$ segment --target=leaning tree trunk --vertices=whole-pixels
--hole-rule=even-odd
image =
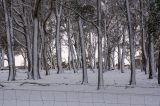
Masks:
[[[129,2],[130,1],[126,0],[127,13],[128,27],[129,37],[129,41],[130,45],[129,43],[130,49],[130,54],[131,68],[130,84],[131,85],[135,85],[136,83],[136,79],[135,64],[135,60],[134,45],[134,38],[132,26],[131,19],[130,9]]]
[[[58,75],[59,73],[63,73],[62,65],[61,58],[61,51],[60,36],[60,19],[61,21],[60,17],[61,19],[62,9],[62,5],[58,5],[57,2],[57,0],[56,1],[56,50],[57,64],[58,72],[57,70]],[[61,0],[61,3],[63,3],[63,0]]]
[[[10,24],[9,17],[6,5],[6,1],[4,0],[2,0],[3,6],[4,6],[5,20],[6,25],[7,39],[7,47],[8,51],[6,52],[8,52],[7,56],[8,58],[9,72],[8,80],[11,81],[15,80],[15,73],[14,66],[15,68],[14,63],[13,60],[14,62],[12,47],[12,38],[11,40],[12,36],[11,38],[11,32],[10,28],[13,28],[9,26],[11,25]]]
[[[82,20],[80,16],[79,19],[79,23],[78,21],[80,33],[80,38],[81,50],[82,64],[82,74],[83,72],[82,79],[82,84],[88,83],[87,69],[86,64],[86,58],[85,45],[84,36],[83,29]]]
[[[104,88],[103,72],[102,63],[102,38],[101,23],[101,0],[97,0],[97,25],[98,29],[97,27],[98,37],[98,87],[97,88],[98,90]]]

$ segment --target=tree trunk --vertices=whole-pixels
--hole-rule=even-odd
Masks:
[[[80,34],[80,38],[81,50],[82,64],[82,74],[83,72],[82,78],[83,76],[82,80],[82,84],[88,83],[87,69],[86,64],[86,58],[85,45],[84,36],[83,29],[82,20],[79,16],[79,22],[78,20]]]
[[[159,50],[158,63],[158,84],[160,84],[160,50]]]
[[[112,60],[112,70],[116,69],[115,68],[115,48],[114,46],[111,58]]]
[[[145,35],[144,22],[144,18],[143,13],[144,15],[143,6],[143,0],[139,0],[140,2],[141,16],[141,34],[142,38],[141,36],[142,44],[141,42],[142,52],[142,69],[145,73],[146,75],[147,73],[147,56],[145,44]]]
[[[56,50],[57,64],[58,71],[57,72],[58,74],[63,73],[61,56],[61,51],[60,36],[60,19],[61,21],[60,17],[61,19],[62,9],[62,5],[61,5],[58,7],[57,1],[56,3]],[[61,4],[63,2],[63,0],[61,0]]]
[[[8,13],[6,5],[6,1],[4,0],[2,0],[3,6],[4,6],[5,20],[6,25],[7,39],[7,51],[8,49],[7,53],[8,52],[7,56],[8,58],[9,72],[8,80],[10,81],[14,81],[15,79],[15,73],[14,66],[15,68],[14,63],[13,60],[14,62],[12,47],[12,41],[11,37],[12,39],[11,34],[11,28],[14,28],[10,26],[10,23],[9,18],[10,20]]]
[[[121,50],[120,45],[120,41],[119,39],[118,46],[118,70],[122,69],[121,68]]]
[[[1,48],[1,52],[0,59],[0,68],[3,68],[4,66],[4,52],[3,48]]]
[[[135,85],[136,83],[136,79],[135,64],[135,60],[134,45],[134,37],[132,28],[134,27],[132,27],[131,18],[130,9],[129,2],[130,1],[126,0],[127,13],[128,27],[129,37],[129,41],[130,45],[129,43],[130,49],[130,54],[131,68],[130,84],[131,85]]]
[[[95,59],[93,59],[94,57],[93,53],[94,55],[93,51],[94,53],[92,42],[93,42],[92,39],[92,35],[91,37],[92,33],[90,31],[89,36],[89,46],[88,50],[89,52],[88,53],[90,65],[91,70],[94,72],[93,60]]]
[[[104,60],[103,71],[105,72],[107,68],[107,49],[106,51],[107,45],[107,38],[108,40],[107,35],[107,27],[106,29],[107,25],[106,18],[104,20],[104,44],[105,42],[104,46],[104,50],[103,54]]]
[[[102,64],[102,39],[101,24],[101,20],[102,22],[101,15],[101,0],[97,0],[97,25],[98,29],[97,27],[98,39],[98,85],[97,89],[100,90],[98,89],[103,89],[104,87],[103,73]]]
[[[69,59],[69,61],[70,65],[69,63],[71,69],[70,57],[71,55],[72,60],[72,64],[74,72],[75,73],[77,73],[77,70],[75,64],[75,58],[76,60],[75,56],[76,58],[74,51],[73,45],[71,39],[71,33],[70,28],[71,22],[70,24],[70,19],[68,19],[68,36],[69,50],[69,56],[70,54]]]
[[[106,69],[110,71],[111,69],[111,52],[110,41],[110,37],[107,33],[107,65],[108,69]]]
[[[154,48],[153,39],[153,35],[150,35],[149,33],[149,55],[148,53],[149,57],[149,79],[152,79],[156,77],[156,71],[155,66],[154,53]]]
[[[124,64],[125,52],[125,34],[123,34],[123,41],[122,46],[122,50],[121,63],[121,73],[124,73],[124,66],[125,62]]]
[[[26,47],[27,53],[28,67],[28,79],[33,79],[32,66],[32,52],[31,45],[31,41],[29,36],[30,36],[28,32],[29,31],[27,27],[29,26],[25,26],[24,29],[25,36],[24,34],[26,42],[26,45],[27,49]]]
[[[155,13],[155,7],[156,9],[155,5],[155,1],[154,0],[150,0],[149,3],[149,12],[148,27],[148,32],[149,46],[148,56],[149,58],[149,79],[152,79],[156,77],[155,61],[154,56],[154,37],[156,33],[155,30],[156,29],[155,22],[155,16],[156,18]]]
[[[36,79],[40,79],[38,72],[39,74],[38,70],[39,72],[38,63],[39,63],[38,58],[38,21],[37,17],[34,17],[34,30],[33,43],[33,49],[32,47],[33,51],[32,49],[33,53],[33,58],[32,56],[33,62],[33,79],[38,80]]]

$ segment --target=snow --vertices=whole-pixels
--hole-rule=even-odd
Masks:
[[[78,73],[73,73],[73,71],[65,70],[65,73],[61,74],[56,74],[56,70],[51,70],[49,76],[45,76],[45,72],[42,70],[41,75],[42,79],[38,80],[28,80],[26,70],[18,70],[17,72],[16,81],[12,82],[7,82],[8,71],[4,70],[0,72],[0,83],[6,87],[0,87],[0,106],[10,106],[12,103],[12,106],[160,106],[160,87],[157,83],[157,79],[148,79],[148,75],[146,75],[142,72],[140,70],[136,70],[136,84],[133,88],[127,84],[129,83],[130,71],[125,69],[125,73],[122,73],[118,70],[109,71],[104,73],[104,77],[105,85],[104,89],[97,91],[97,72],[93,73],[92,71],[88,70],[88,75],[89,83],[85,85],[81,85],[82,74],[80,70]],[[35,84],[29,84],[30,81],[36,83],[50,85],[48,86],[42,86]],[[25,83],[24,82],[29,82]]]

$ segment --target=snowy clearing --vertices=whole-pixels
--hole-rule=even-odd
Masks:
[[[74,74],[73,71],[66,71],[62,74],[56,74],[56,70],[52,70],[49,76],[45,76],[42,70],[41,75],[42,79],[38,80],[30,80],[26,79],[28,74],[23,70],[18,70],[16,78],[17,78],[15,82],[11,82],[5,81],[8,75],[8,71],[0,71],[0,78],[1,84],[6,87],[0,87],[0,106],[10,106],[12,103],[12,106],[160,106],[160,87],[157,83],[157,79],[148,80],[148,75],[143,74],[145,73],[137,70],[136,77],[136,82],[137,82],[136,86],[132,87],[128,85],[130,74],[129,70],[126,70],[124,74],[117,70],[109,71],[104,73],[105,86],[104,90],[97,91],[97,72],[93,73],[92,71],[88,70],[89,83],[85,85],[81,85],[82,74],[81,72]]]

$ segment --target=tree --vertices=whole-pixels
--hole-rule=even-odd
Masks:
[[[102,39],[101,24],[101,20],[102,22],[101,17],[101,0],[97,0],[97,26],[98,40],[98,89],[97,87],[98,90],[103,88],[104,86],[103,74],[102,65]]]
[[[131,28],[133,28],[131,20],[130,9],[129,2],[130,1],[126,0],[126,4],[127,14],[128,26],[129,40],[130,45],[129,43],[130,47],[130,54],[131,68],[130,84],[131,85],[135,85],[136,83],[136,79],[135,76],[136,78],[135,67],[135,59],[134,55],[135,57],[134,48],[134,40],[133,29]]]
[[[34,6],[33,17],[34,29],[33,42],[32,40],[33,44],[33,49],[32,47],[33,51],[32,49],[33,55],[32,54],[33,58],[32,56],[33,62],[33,70],[32,68],[33,72],[33,79],[38,80],[36,79],[40,79],[39,71],[38,66],[39,61],[38,58],[38,38],[39,32],[38,34],[39,30],[38,32],[39,28],[39,27],[38,12],[39,6],[41,2],[41,0],[36,0]]]
[[[58,1],[58,0],[55,1],[56,15],[56,50],[57,64],[58,72],[57,70],[58,75],[59,73],[63,73],[62,65],[61,60],[61,51],[60,36],[60,24],[62,12],[62,8],[63,0],[60,0],[60,4]]]
[[[149,51],[148,49],[149,64],[149,79],[152,79],[156,77],[155,61],[154,52],[154,38],[156,31],[156,18],[155,20],[156,16],[154,15],[156,15],[155,11],[156,12],[155,8],[156,10],[155,6],[155,2],[152,0],[150,1],[149,2],[149,12],[148,27],[148,43]]]
[[[14,61],[13,50],[13,29],[12,22],[11,11],[9,14],[8,9],[6,4],[6,0],[2,0],[3,5],[4,9],[5,17],[6,28],[7,42],[7,49],[8,55],[7,53],[9,68],[9,75],[8,80],[10,81],[14,81],[15,79],[15,70],[16,72],[15,67]],[[12,6],[12,1],[11,4]]]
[[[79,27],[80,33],[80,38],[81,50],[82,64],[82,74],[83,72],[82,84],[88,83],[87,71],[86,62],[86,56],[85,49],[84,36],[83,30],[83,26],[82,22],[83,24],[81,17],[79,17],[78,20]]]
[[[146,46],[145,39],[145,27],[144,14],[144,4],[143,0],[139,0],[140,4],[141,14],[141,25],[140,23],[141,29],[141,40],[142,54],[142,68],[144,72],[145,70],[145,74],[147,74],[147,62],[148,62],[146,48],[145,44]]]

